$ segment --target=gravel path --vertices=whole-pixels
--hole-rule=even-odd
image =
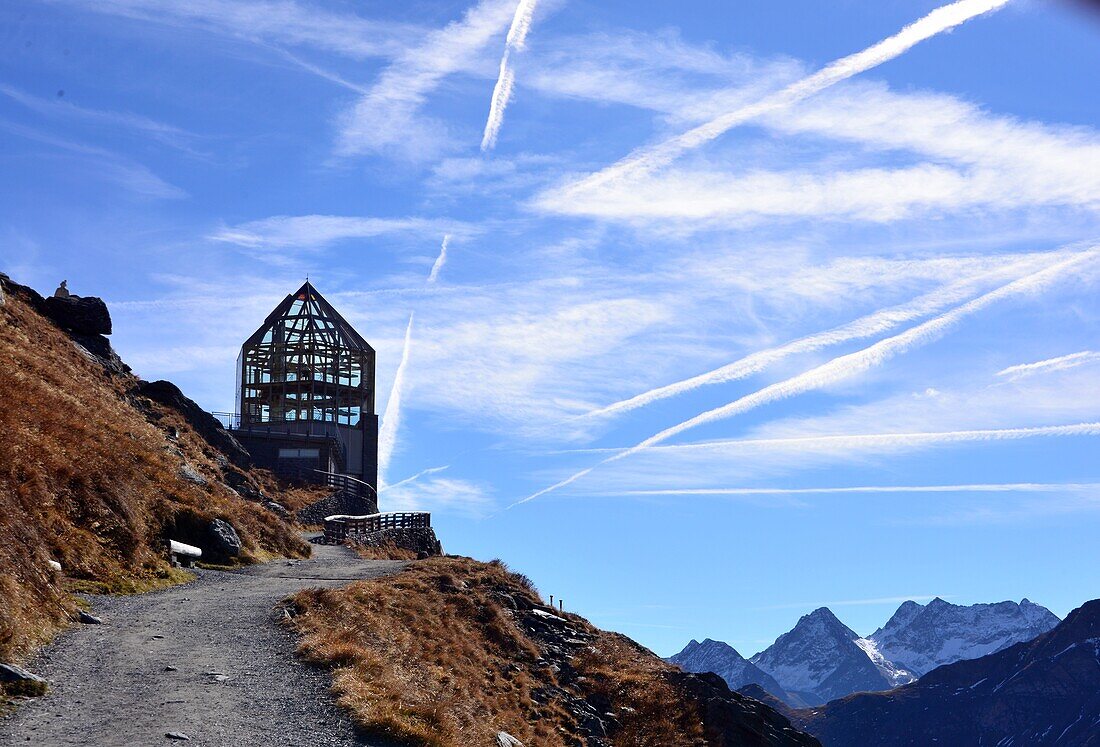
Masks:
[[[300,664],[294,657],[295,636],[277,624],[273,609],[280,600],[304,587],[343,585],[352,580],[399,573],[404,562],[362,560],[345,548],[314,544],[314,557],[304,561],[278,561],[237,572],[200,571],[195,582],[157,592],[123,597],[94,597],[92,613],[103,618],[104,625],[75,625],[46,648],[30,668],[49,680],[51,691],[46,697],[24,701],[9,717],[0,720],[0,744],[130,746],[181,744],[223,747],[365,745],[330,697],[328,672]],[[191,741],[178,742],[166,736],[170,732],[186,734]]]

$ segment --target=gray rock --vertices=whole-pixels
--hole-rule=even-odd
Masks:
[[[206,486],[208,483],[207,479],[200,474],[194,467],[186,463],[179,468],[179,475],[187,481],[200,486]]]
[[[282,505],[274,501],[268,501],[263,504],[265,508],[283,517],[287,517],[291,514],[288,509]]]
[[[210,522],[209,529],[214,554],[229,557],[236,557],[240,555],[242,550],[242,542],[232,525],[221,519],[215,519]]]
[[[523,747],[522,742],[506,732],[501,731],[496,734],[496,747]]]
[[[172,740],[185,741],[190,741],[191,737],[181,732],[166,732],[165,737]]]
[[[102,619],[83,610],[78,612],[78,621],[84,624],[102,624]]]
[[[47,687],[46,680],[16,665],[0,663],[0,690],[12,695],[39,696],[45,694]]]

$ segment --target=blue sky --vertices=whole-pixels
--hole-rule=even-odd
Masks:
[[[113,309],[116,347],[144,378],[170,378],[211,411],[232,408],[236,349],[273,306],[307,276],[379,350],[379,409],[385,409],[404,352],[399,407],[389,407],[383,508],[430,509],[449,551],[504,559],[575,610],[668,656],[691,638],[717,637],[752,655],[816,606],[827,605],[860,634],[870,633],[906,598],[976,602],[1029,597],[1062,615],[1095,594],[1100,575],[1093,544],[1100,525],[1100,296],[1100,106],[1091,72],[1100,68],[1100,19],[1073,2],[968,0],[917,27],[927,39],[830,65],[885,40],[938,7],[923,0],[689,0],[667,3],[524,0],[503,0],[398,3],[229,0],[13,0],[0,9],[6,53],[0,60],[0,269],[47,292],[63,277],[77,293],[102,295]],[[496,142],[481,149],[495,90]],[[986,4],[993,12],[930,26]]]

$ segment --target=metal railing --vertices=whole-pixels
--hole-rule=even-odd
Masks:
[[[335,445],[340,462],[338,466],[345,467],[348,463],[348,446],[338,428],[330,429],[334,424],[328,421],[265,421],[243,424],[241,413],[211,411],[210,414],[216,418],[226,430],[255,434],[261,436],[274,434],[301,438],[327,441]],[[309,431],[297,430],[290,425],[300,426],[304,423],[311,423]],[[314,424],[320,428],[321,433],[311,432]],[[291,477],[296,475],[285,474],[281,476]]]
[[[367,482],[346,474],[329,472],[315,468],[314,472],[325,476],[325,484],[339,492],[343,492],[355,498],[368,501],[377,506],[377,494],[375,488]]]
[[[351,537],[385,529],[431,528],[430,513],[424,512],[387,512],[361,516],[335,515],[324,518],[324,535],[327,544],[339,544]]]

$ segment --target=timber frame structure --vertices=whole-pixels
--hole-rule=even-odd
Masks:
[[[237,414],[231,426],[259,464],[281,474],[306,478],[316,469],[352,475],[376,487],[378,418],[375,412],[375,350],[308,281],[296,292],[287,296],[268,316],[262,325],[243,343],[237,363]]]

